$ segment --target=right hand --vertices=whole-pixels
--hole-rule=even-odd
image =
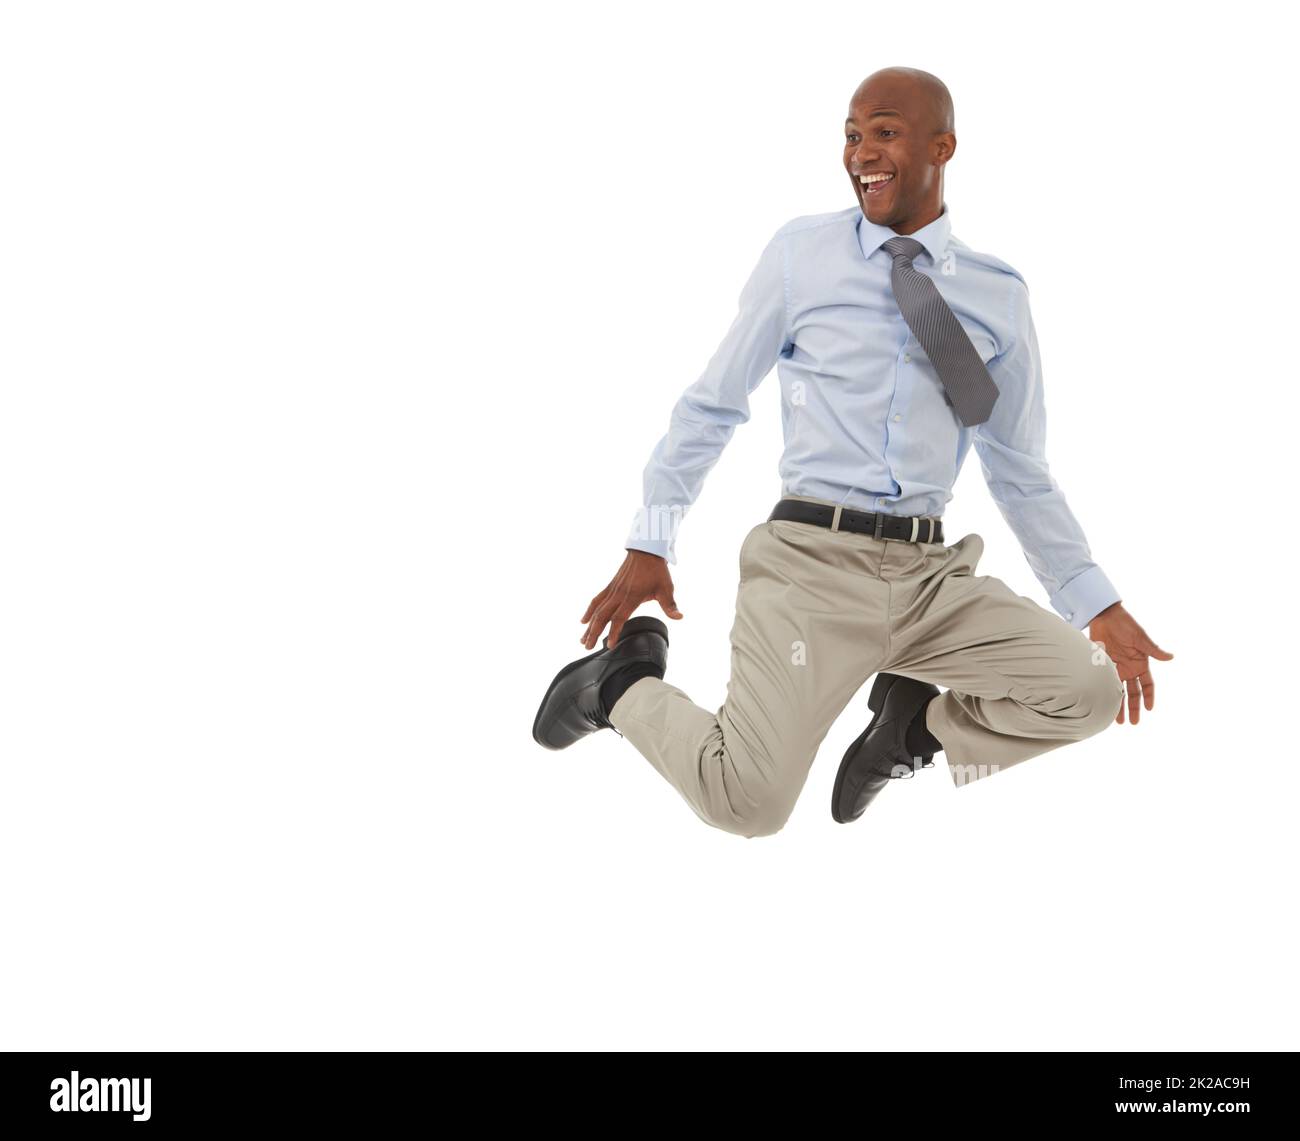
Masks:
[[[641,603],[654,599],[659,603],[666,616],[672,619],[683,618],[674,601],[674,588],[666,559],[641,551],[629,550],[623,563],[608,586],[593,598],[580,621],[589,624],[580,641],[589,651],[595,647],[606,625],[610,624],[609,647],[615,647],[623,625]]]

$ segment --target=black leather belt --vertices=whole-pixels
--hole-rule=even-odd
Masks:
[[[773,510],[768,519],[806,523],[829,528],[833,531],[842,531],[869,535],[878,538],[923,542],[943,542],[942,522],[936,518],[891,515],[881,512],[865,512],[789,499],[781,499]]]

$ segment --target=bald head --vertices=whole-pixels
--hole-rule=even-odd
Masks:
[[[946,85],[933,74],[914,68],[888,67],[869,75],[854,92],[845,124],[844,164],[867,219],[901,234],[911,233],[937,218],[943,209],[943,169],[956,150],[953,103]]]
[[[954,108],[949,90],[937,76],[919,69],[904,67],[889,67],[874,72],[860,83],[854,95],[854,102],[865,92],[870,91],[881,95],[893,94],[905,99],[920,112],[936,133],[954,131]]]

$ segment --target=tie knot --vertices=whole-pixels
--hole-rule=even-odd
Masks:
[[[912,238],[903,236],[897,236],[883,243],[882,248],[893,258],[906,258],[909,262],[918,254],[924,251],[925,247],[918,241]]]

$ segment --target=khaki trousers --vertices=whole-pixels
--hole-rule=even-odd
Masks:
[[[975,574],[984,539],[970,533],[952,545],[881,539],[778,519],[752,528],[742,545],[735,621],[731,633],[731,675],[724,704],[712,714],[665,681],[645,677],[630,687],[610,711],[610,721],[681,794],[705,823],[746,837],[770,835],[785,825],[822,740],[859,688],[876,672],[890,671],[948,688],[927,706],[926,726],[941,743],[953,782],[961,786],[1068,743],[1088,738],[1113,722],[1125,694],[1115,664],[1087,635],[994,577]]]

